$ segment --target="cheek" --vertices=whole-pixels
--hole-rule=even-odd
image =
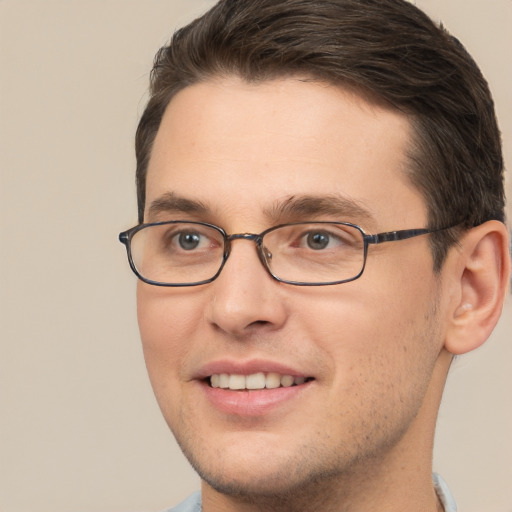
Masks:
[[[399,389],[406,384],[425,386],[442,344],[436,312],[437,292],[430,267],[425,266],[425,272],[409,273],[408,279],[402,278],[396,267],[378,281],[370,271],[359,280],[341,285],[339,289],[320,290],[308,295],[296,310],[309,312],[297,317],[303,331],[307,331],[316,344],[331,361],[336,370],[333,374],[338,381],[334,387],[349,387],[364,392],[379,392],[379,386],[395,387]]]
[[[137,290],[137,315],[146,364],[151,381],[157,395],[158,390],[178,378],[195,333],[201,324],[203,308],[198,306],[197,301],[192,297],[184,297],[187,293],[180,292],[139,283]]]

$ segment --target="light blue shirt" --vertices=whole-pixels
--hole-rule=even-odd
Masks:
[[[444,508],[444,512],[457,512],[457,506],[453,497],[446,483],[438,474],[434,473],[433,476],[433,481],[436,492]],[[166,511],[167,512],[201,512],[201,496],[200,492],[196,492],[187,498],[187,499],[177,506]]]
[[[441,476],[433,472],[433,481],[436,492],[440,500],[443,505],[445,512],[457,512],[457,506],[454,498],[448,486]]]

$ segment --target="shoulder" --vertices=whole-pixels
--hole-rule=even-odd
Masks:
[[[196,492],[188,497],[187,499],[178,505],[164,512],[201,512],[201,496],[200,492]]]

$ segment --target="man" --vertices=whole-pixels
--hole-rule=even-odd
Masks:
[[[181,448],[202,479],[202,490],[173,511],[188,511],[456,511],[456,506],[445,483],[432,472],[432,449],[436,417],[452,357],[473,350],[486,340],[500,316],[510,272],[507,231],[504,222],[503,166],[499,133],[487,84],[463,46],[411,4],[401,0],[230,0],[217,3],[207,14],[176,33],[155,59],[149,101],[137,131],[137,178],[140,224],[120,235],[138,278],[138,317],[148,372],[160,407]]]

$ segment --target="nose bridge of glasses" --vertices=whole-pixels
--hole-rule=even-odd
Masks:
[[[261,235],[252,233],[236,233],[238,234],[233,234],[225,236],[226,245],[226,249],[229,254],[231,251],[231,242],[235,240],[246,240],[255,242],[256,246],[258,252],[260,252],[262,236]]]
[[[267,268],[266,257],[271,257],[271,253],[264,255],[263,253],[262,240],[263,238],[261,234],[247,233],[239,233],[225,236],[226,244],[226,251],[228,256],[231,251],[231,242],[235,240],[246,240],[255,242],[256,246],[257,253],[260,260],[264,267]]]
[[[261,237],[260,235],[251,233],[240,233],[238,234],[233,234],[229,235],[226,237],[228,241],[231,241],[239,239],[249,240],[254,241],[259,244]]]
[[[244,240],[251,241],[255,242],[258,253],[260,252],[261,244],[261,239],[262,239],[261,235],[256,234],[252,233],[236,233],[238,234],[233,234],[225,236],[226,246],[226,252],[229,254],[231,251],[231,242],[235,240]]]

